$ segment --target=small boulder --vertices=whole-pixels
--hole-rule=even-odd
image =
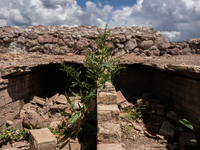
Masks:
[[[160,56],[160,52],[157,48],[157,50],[151,50],[151,52],[150,50],[151,56]]]
[[[139,47],[145,50],[150,48],[150,47],[154,45],[154,42],[152,40],[149,40],[145,41],[140,41],[138,44]]]
[[[76,44],[76,49],[79,50],[83,50],[88,48],[89,44],[87,41],[88,40],[82,39],[78,40],[78,42]]]
[[[90,48],[94,51],[96,51],[98,48],[97,43],[96,45],[95,41],[91,41],[90,44]]]
[[[66,105],[68,102],[65,96],[65,95],[60,94],[62,95],[59,96],[55,99],[54,100],[55,103],[64,104]]]
[[[178,117],[180,117],[176,112],[172,111],[171,111],[167,113],[167,117],[176,121],[178,121]]]
[[[160,136],[161,135],[164,135],[166,139],[173,140],[175,132],[175,128],[171,123],[164,121],[159,131]]]
[[[80,103],[80,100],[75,100],[72,105],[75,110],[78,110],[84,106]]]
[[[180,55],[180,50],[178,48],[174,48],[169,50],[171,55]]]
[[[187,47],[183,49],[182,48],[181,53],[183,55],[191,55],[193,53],[191,48],[189,47]]]
[[[106,42],[106,44],[108,47],[108,48],[112,50],[116,48],[114,44],[111,42]]]
[[[38,34],[36,33],[29,33],[27,37],[30,39],[36,39],[38,36]]]
[[[165,50],[170,47],[170,44],[168,39],[164,37],[157,37],[154,42],[155,42],[155,46],[160,50],[166,51]]]
[[[62,39],[59,39],[58,44],[58,45],[62,46],[66,45],[65,44]]]
[[[29,47],[34,46],[38,44],[38,41],[36,40],[29,40],[28,38],[26,45],[27,46]]]
[[[17,129],[21,129],[23,126],[23,119],[17,119],[15,120],[14,120],[12,125],[7,128],[9,130],[15,127],[17,127]]]
[[[55,105],[50,107],[51,112],[52,111],[56,111],[61,110],[62,111],[66,109],[68,107],[65,105],[61,104],[59,105]]]
[[[118,43],[116,43],[116,45],[119,49],[123,49],[124,48],[124,44]]]
[[[39,125],[40,126],[42,126],[43,122],[43,120],[41,116],[35,112],[29,112],[29,114],[28,112],[24,118],[23,122],[23,126],[27,128],[30,128],[31,125],[34,129],[35,128]]]
[[[45,34],[42,36],[38,36],[38,38],[37,39],[40,44],[48,43],[52,43],[53,41],[53,35]]]
[[[115,52],[114,56],[122,56],[126,54],[126,51],[123,49],[119,49],[117,48],[113,51]]]
[[[26,42],[26,38],[22,36],[19,36],[17,40],[18,43],[24,44]]]
[[[122,103],[127,101],[125,97],[123,95],[121,91],[118,91],[117,94],[117,103],[118,105]]]
[[[126,41],[126,39],[125,35],[118,34],[120,35],[115,35],[114,39],[115,41],[113,42],[121,42],[122,43]]]
[[[130,51],[128,50],[133,50],[137,45],[137,43],[135,39],[132,39],[128,41],[125,43],[125,45],[124,49]]]

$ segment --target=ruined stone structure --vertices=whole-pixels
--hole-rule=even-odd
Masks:
[[[25,53],[30,52],[37,52],[42,54],[46,54],[63,55],[71,53],[81,54],[84,50],[88,49],[97,52],[97,46],[94,42],[98,35],[103,32],[103,29],[91,26],[64,27],[50,26],[44,26],[40,25],[38,26],[30,26],[26,29],[22,29],[14,27],[6,26],[0,28],[0,53],[13,52]],[[112,29],[109,29],[110,33],[108,44],[108,46],[113,52],[113,54],[117,55],[133,53],[143,56],[158,56],[166,54],[175,55],[187,55],[199,53],[200,43],[200,39],[192,39],[188,41],[184,41],[183,43],[169,43],[169,40],[162,35],[160,31],[156,30],[155,28],[145,27],[133,27],[126,27],[124,28],[120,27]]]
[[[7,26],[0,29],[0,121],[0,128],[7,120],[11,120],[18,115],[21,109],[25,103],[29,102],[31,95],[35,95],[40,96],[44,93],[50,92],[52,94],[55,92],[59,93],[64,92],[68,80],[65,75],[58,69],[60,62],[83,65],[84,56],[81,55],[87,49],[96,52],[98,47],[93,42],[103,29],[95,27],[77,26],[79,27],[62,27],[32,26],[25,29],[16,28]],[[111,33],[109,37],[108,46],[115,56],[126,54],[119,62],[127,66],[126,74],[120,76],[115,78],[115,85],[117,90],[123,90],[123,93],[127,99],[133,94],[150,92],[165,103],[171,104],[173,108],[182,113],[187,117],[192,118],[193,122],[197,121],[200,115],[200,64],[199,60],[200,39],[196,38],[180,43],[169,43],[168,39],[163,36],[160,32],[153,28],[145,27],[128,27],[122,28],[109,29]],[[109,87],[107,91],[102,91],[97,99],[98,111],[98,143],[101,143],[99,149],[103,149],[110,142],[115,144],[120,141],[121,134],[118,122],[119,116],[116,101],[116,92],[114,88]],[[107,140],[107,134],[112,135]],[[112,125],[114,131],[110,130]]]

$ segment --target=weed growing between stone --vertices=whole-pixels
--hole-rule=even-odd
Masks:
[[[198,121],[198,125],[196,125],[192,123],[186,119],[185,118],[183,119],[179,119],[179,123],[180,123],[190,129],[195,133],[197,140],[193,139],[189,140],[192,142],[197,142],[198,149],[200,149],[200,118]]]
[[[109,51],[109,47],[107,45],[109,35],[110,37],[110,33],[107,29],[107,23],[106,25],[103,33],[99,32],[99,35],[95,43],[98,47],[97,54],[96,56],[93,52],[89,50],[85,53],[84,66],[86,69],[86,74],[84,79],[83,79],[81,70],[81,66],[77,69],[76,70],[74,66],[71,66],[67,64],[61,63],[62,69],[60,69],[64,72],[66,72],[68,77],[70,77],[71,87],[79,87],[79,94],[76,93],[71,90],[70,90],[80,101],[79,106],[79,110],[75,110],[69,97],[66,92],[66,97],[67,99],[72,112],[72,115],[68,123],[73,125],[74,123],[75,129],[73,132],[73,136],[77,137],[79,132],[79,135],[83,135],[82,132],[85,130],[90,129],[90,133],[93,128],[95,130],[94,133],[96,134],[96,126],[95,126],[90,122],[96,118],[96,111],[95,107],[97,107],[92,104],[91,100],[96,100],[96,97],[97,89],[102,89],[105,87],[105,83],[107,82],[111,82],[114,80],[114,76],[119,75],[121,69],[122,70],[126,68],[122,65],[118,65],[118,64],[120,60],[121,56],[115,57],[113,59],[111,51]],[[76,81],[72,81],[71,79],[75,80]],[[88,82],[91,81],[93,82]],[[84,130],[83,129],[84,126]]]
[[[23,129],[25,128],[19,129],[16,128],[18,127],[11,128],[13,129],[8,130],[6,124],[5,125],[4,123],[3,128],[0,132],[0,138],[1,144],[0,142],[0,147],[4,144],[9,141],[18,141],[23,139],[26,140],[28,139],[28,134],[27,130]]]

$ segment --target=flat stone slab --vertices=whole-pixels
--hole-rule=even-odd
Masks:
[[[98,123],[101,123],[106,121],[114,123],[118,123],[119,119],[119,110],[117,104],[115,105],[97,105],[97,117]]]
[[[97,146],[97,150],[123,150],[122,146],[120,145],[122,144],[114,143],[112,144],[98,144]]]
[[[98,136],[97,134],[98,139],[98,143],[117,143],[121,142],[121,129],[119,124],[118,123],[114,123],[104,122],[100,124],[98,124]]]
[[[29,139],[30,149],[28,150],[55,150],[57,146],[57,141],[55,137],[50,131],[48,128],[41,128],[43,129],[31,130],[30,131],[30,135]]]
[[[97,107],[98,111],[110,111],[110,110],[114,111],[118,111],[119,112],[118,106],[116,105],[98,105]]]
[[[97,104],[104,104],[108,105],[117,104],[117,96],[116,92],[100,92],[99,94],[98,92],[97,99]]]

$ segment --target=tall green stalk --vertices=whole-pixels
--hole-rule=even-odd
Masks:
[[[76,123],[74,134],[76,136],[80,130],[80,129],[84,122],[84,118],[87,113],[91,113],[90,100],[92,99],[96,99],[97,89],[99,88],[100,90],[105,87],[105,83],[108,82],[112,82],[115,76],[119,74],[121,70],[125,69],[125,67],[121,65],[118,65],[120,60],[121,56],[115,57],[113,57],[111,51],[109,51],[109,48],[107,44],[110,33],[107,28],[107,23],[106,25],[103,33],[99,32],[99,35],[95,43],[98,47],[98,52],[96,56],[92,51],[88,50],[86,52],[83,66],[86,68],[86,74],[84,79],[82,76],[81,67],[77,68],[76,70],[74,66],[71,66],[67,64],[61,63],[62,68],[61,70],[67,73],[67,76],[70,77],[71,86],[69,87],[74,87],[78,86],[79,88],[80,93],[78,94],[69,89],[78,99],[80,99],[83,106],[79,111],[75,111],[73,107],[72,108],[72,103],[67,94],[66,92],[66,97],[68,101],[72,111],[76,113],[70,118],[69,123]],[[71,83],[71,79],[73,79],[76,81],[72,82]]]

